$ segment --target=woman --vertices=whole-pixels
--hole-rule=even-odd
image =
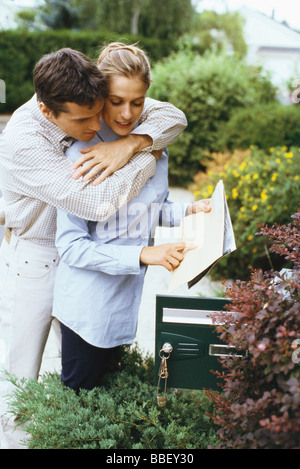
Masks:
[[[179,265],[183,258],[183,251],[187,246],[183,243],[166,244],[159,246],[151,246],[151,236],[159,220],[175,227],[186,213],[186,207],[176,206],[167,201],[168,191],[168,171],[167,152],[165,151],[157,161],[156,175],[150,179],[139,195],[105,222],[96,223],[83,220],[62,211],[58,211],[56,243],[61,259],[58,269],[55,286],[53,315],[60,321],[62,333],[62,380],[68,386],[77,391],[82,388],[91,389],[100,385],[103,375],[109,368],[109,362],[116,360],[120,345],[133,343],[137,324],[137,319],[145,272],[147,265],[162,265],[170,271]],[[147,57],[139,48],[118,43],[113,43],[103,50],[97,66],[109,77],[109,93],[101,119],[101,129],[88,145],[95,145],[98,141],[111,142],[131,133],[139,124],[139,119],[144,108],[146,94],[151,82],[150,67]],[[84,146],[84,142],[76,142],[66,154],[74,161],[78,156],[78,150]],[[188,213],[210,209],[206,202],[198,202],[188,206]]]

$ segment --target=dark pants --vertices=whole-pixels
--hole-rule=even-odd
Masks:
[[[120,356],[120,347],[110,348],[106,349],[93,346],[85,341],[76,333],[61,323],[60,322],[62,337],[62,380],[65,385],[77,392],[81,389],[92,389],[101,385],[103,381],[103,377],[105,373],[113,371],[117,368],[117,364]]]

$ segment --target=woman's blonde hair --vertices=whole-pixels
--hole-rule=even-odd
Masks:
[[[145,52],[134,44],[130,45],[127,45],[120,42],[113,42],[103,48],[98,59],[97,66],[108,78],[113,75],[124,75],[129,78],[136,76],[139,76],[146,84],[148,88],[152,84],[150,64]]]

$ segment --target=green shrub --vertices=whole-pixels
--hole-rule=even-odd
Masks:
[[[272,267],[277,268],[283,267],[283,259],[269,253],[267,241],[263,238],[255,236],[258,224],[266,223],[271,224],[276,223],[283,224],[289,221],[290,213],[297,211],[299,204],[299,197],[300,177],[299,173],[300,161],[300,149],[293,147],[288,151],[287,147],[281,147],[271,148],[269,153],[254,147],[248,150],[225,154],[213,154],[210,159],[206,159],[207,172],[198,174],[195,178],[195,184],[191,187],[195,192],[195,196],[200,199],[210,197],[217,181],[223,179],[227,200],[236,238],[237,250],[233,253],[219,261],[212,271],[212,276],[221,278],[246,279],[249,275],[248,265],[265,269]]]
[[[44,375],[39,382],[11,379],[16,386],[11,402],[11,412],[20,417],[20,423],[24,422],[29,435],[27,446],[31,449],[184,449],[203,449],[210,445],[215,446],[218,442],[213,421],[207,414],[213,412],[213,406],[203,391],[176,391],[168,390],[167,407],[159,408],[156,403],[156,386],[154,386],[154,360],[150,357],[143,358],[136,348],[129,350],[125,348],[122,369],[114,374],[108,376],[105,386],[89,391],[82,391],[79,395],[62,384],[59,375]]]
[[[11,112],[28,100],[32,95],[34,90],[32,80],[32,74],[35,65],[43,55],[64,47],[69,47],[81,51],[93,60],[97,58],[102,45],[111,41],[121,40],[125,42],[139,42],[140,46],[148,53],[152,63],[166,56],[176,48],[174,42],[156,39],[142,38],[144,37],[126,35],[126,37],[106,32],[96,33],[92,31],[83,31],[77,32],[66,30],[53,31],[53,30],[31,32],[19,30],[0,31],[0,79],[4,80],[6,84],[6,103],[0,104],[0,113],[6,113]]]
[[[249,148],[250,145],[254,145],[267,151],[270,147],[279,146],[298,146],[300,141],[300,129],[299,125],[300,113],[300,108],[295,105],[284,106],[279,103],[273,103],[269,104],[260,104],[250,108],[243,108],[236,111],[232,116],[228,122],[224,123],[221,127],[218,134],[216,147],[220,152],[227,148],[231,151],[237,148]]]
[[[262,75],[259,69],[250,68],[243,62],[234,57],[211,53],[200,56],[187,51],[181,51],[157,63],[153,69],[153,83],[149,92],[152,97],[164,101],[169,101],[185,112],[188,120],[188,127],[170,148],[170,156],[169,171],[171,183],[181,184],[191,181],[193,176],[201,167],[202,160],[207,151],[215,151],[216,140],[221,124],[228,121],[236,110],[245,107],[252,107],[258,102],[263,103],[275,101],[275,90],[267,78]]]

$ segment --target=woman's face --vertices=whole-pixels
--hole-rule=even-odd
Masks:
[[[104,109],[102,114],[102,118],[109,127],[116,133],[121,136],[125,136],[129,134],[138,120],[142,112],[147,91],[147,85],[138,77],[128,78],[124,76],[114,75],[110,77],[109,86],[109,95],[105,103]]]

